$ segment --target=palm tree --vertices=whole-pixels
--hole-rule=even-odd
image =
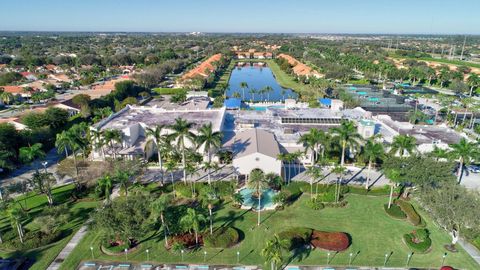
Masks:
[[[245,98],[245,89],[249,87],[248,86],[247,82],[240,82],[240,88],[241,88],[243,93],[242,98],[243,101]]]
[[[338,175],[335,185],[335,202],[338,203],[340,198],[341,185],[343,180],[343,174],[345,173],[346,169],[344,166],[335,166],[331,172]]]
[[[409,155],[414,153],[416,149],[416,139],[413,137],[409,135],[398,135],[393,138],[393,140],[390,151],[391,154],[398,154],[402,157],[405,157],[408,153]]]
[[[109,174],[106,175],[102,177],[97,180],[97,188],[98,190],[103,192],[105,196],[105,199],[106,203],[109,203],[111,198],[110,199],[111,190],[112,192],[113,181]]]
[[[365,188],[368,190],[369,189],[369,185],[370,177],[372,166],[375,162],[375,161],[383,158],[385,154],[385,152],[382,144],[380,143],[375,142],[373,139],[369,139],[363,148],[363,155],[368,163],[368,169]]]
[[[270,86],[266,86],[264,89],[264,90],[267,95],[267,100],[270,101],[269,96],[270,92],[273,92],[273,88]]]
[[[105,151],[104,147],[106,144],[105,138],[103,136],[102,132],[95,130],[90,130],[90,142],[92,146],[93,144],[94,149],[100,149],[102,157],[105,161]]]
[[[113,129],[107,129],[103,131],[103,137],[104,139],[109,145],[113,155],[113,159],[116,159],[116,154],[115,143],[121,143],[122,139],[122,134],[119,130]]]
[[[211,123],[207,123],[198,130],[198,134],[196,138],[197,144],[197,149],[203,146],[203,150],[206,155],[207,153],[207,160],[208,164],[211,164],[211,160],[212,152],[219,148],[221,145],[223,134],[220,132],[214,132]],[[211,184],[211,172],[209,167],[208,170],[208,183]]]
[[[166,194],[159,197],[159,198],[152,202],[151,206],[152,210],[152,214],[154,218],[158,220],[159,219],[161,223],[161,227],[159,228],[163,228],[164,234],[165,243],[165,247],[169,246],[168,245],[168,226],[165,217],[165,213],[168,209],[170,206],[172,201],[172,197],[168,194]]]
[[[471,162],[479,153],[478,145],[472,142],[468,142],[464,137],[456,144],[449,145],[451,148],[450,155],[452,158],[458,160],[459,164],[457,179],[459,183],[460,183],[463,172],[465,166],[471,163]]]
[[[400,177],[401,175],[399,171],[395,169],[391,169],[386,171],[385,172],[386,177],[390,180],[391,184],[389,185],[391,186],[389,198],[388,208],[389,210],[391,206],[393,201],[393,193],[394,185],[395,185],[400,181]]]
[[[338,140],[342,149],[341,158],[341,165],[343,168],[345,161],[345,152],[347,148],[352,148],[358,146],[361,139],[362,138],[360,134],[358,134],[357,130],[353,122],[349,121],[343,121],[340,127],[332,128],[332,132],[334,137]]]
[[[205,216],[199,213],[193,208],[188,208],[187,211],[186,215],[181,218],[180,220],[180,224],[185,228],[190,231],[194,230],[196,243],[198,246],[198,234],[201,228],[202,224],[206,222],[206,220]]]
[[[283,175],[285,179],[285,183],[289,184],[288,183],[288,179],[287,174],[286,162],[288,161],[288,153],[281,153],[277,155],[276,159],[282,162],[283,174]]]
[[[165,168],[167,172],[170,172],[171,179],[173,192],[175,198],[176,195],[175,190],[174,177],[173,173],[177,168],[177,162],[173,159],[169,159],[165,164]]]
[[[116,183],[117,182],[118,182],[120,186],[120,189],[123,189],[127,198],[128,194],[128,186],[130,178],[131,175],[126,171],[118,170],[117,171],[114,177]]]
[[[146,131],[146,136],[149,138],[145,146],[145,150],[146,149],[152,145],[157,148],[158,163],[160,168],[161,180],[163,185],[164,180],[163,163],[162,150],[167,143],[167,137],[161,134],[165,126],[161,125],[156,125],[156,126],[152,128],[147,126]]]
[[[435,145],[434,148],[430,154],[438,161],[441,159],[445,159],[449,157],[450,152],[446,149],[441,148]]]
[[[251,102],[254,102],[255,101],[255,97],[256,89],[252,88],[251,88],[248,93],[251,95]]]
[[[69,137],[66,131],[62,131],[61,133],[57,133],[56,135],[55,146],[57,149],[59,153],[65,151],[65,158],[68,158],[68,148],[71,148],[71,142]]]
[[[20,241],[22,244],[24,241],[24,232],[22,224],[22,220],[25,216],[25,214],[23,210],[18,208],[10,208],[8,211],[8,217],[10,221],[12,228],[17,231]]]
[[[19,159],[24,163],[28,164],[32,163],[35,159],[39,158],[43,158],[46,156],[45,153],[42,149],[42,144],[40,143],[36,143],[28,147],[21,147],[19,150]],[[36,171],[38,172],[38,167],[35,167]]]
[[[262,171],[258,169],[255,169],[251,171],[248,181],[247,186],[255,190],[255,193],[258,198],[258,213],[257,226],[259,226],[261,217],[260,218],[261,206],[261,198],[263,191],[263,190],[267,188],[269,184]]]
[[[268,241],[267,242],[265,248],[261,250],[261,254],[267,261],[271,263],[271,270],[273,270],[283,262],[283,255],[282,253],[283,249],[287,244],[288,239],[282,239],[277,235],[279,234],[274,234],[272,239]]]
[[[4,104],[8,104],[12,103],[15,99],[14,95],[8,92],[0,91],[0,99]]]
[[[313,181],[317,182],[317,188],[319,180],[323,177],[323,175],[321,167],[317,166],[312,166],[308,168],[306,172],[310,177],[310,189],[311,197],[312,201],[314,199],[313,194]],[[316,195],[315,193],[315,199],[316,197],[317,193]],[[318,192],[318,187],[317,190]]]
[[[305,146],[306,150],[306,153],[309,148],[313,153],[312,158],[312,163],[313,163],[318,159],[319,153],[320,151],[321,153],[321,157],[323,158],[327,142],[328,142],[329,138],[328,134],[323,131],[316,128],[311,128],[308,133],[303,134],[299,139],[299,143],[301,143]]]
[[[473,93],[473,89],[479,86],[480,84],[480,76],[475,73],[471,73],[468,78],[467,81],[467,82],[470,87],[470,92],[469,96],[472,96]]]
[[[232,95],[233,98],[240,98],[241,96],[239,92],[235,91]]]
[[[194,125],[181,118],[176,118],[174,124],[170,127],[174,132],[169,136],[177,141],[177,145],[180,149],[182,153],[183,180],[186,184],[186,148],[185,143],[188,141],[193,144],[195,141],[195,136],[190,130],[192,127]]]

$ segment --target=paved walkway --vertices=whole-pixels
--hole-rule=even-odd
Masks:
[[[463,239],[459,239],[459,241],[457,242],[480,266],[480,251],[475,247],[471,244]]]
[[[57,256],[54,261],[50,264],[47,270],[55,270],[59,269],[64,260],[68,257],[78,244],[81,241],[88,231],[88,224],[90,221],[89,219],[75,234],[70,240],[67,244]],[[113,199],[119,196],[119,187],[115,187],[113,191],[112,192],[111,199]]]

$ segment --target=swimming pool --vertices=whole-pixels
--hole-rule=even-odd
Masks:
[[[266,108],[280,109],[284,109],[285,107],[285,105],[273,105],[269,106],[249,106],[249,108],[254,110],[257,111],[265,111],[268,109]]]
[[[239,194],[242,196],[243,200],[242,208],[252,208],[256,210],[258,210],[259,209],[258,204],[258,198],[252,198],[252,196],[255,191],[256,190],[248,188],[244,188],[240,190],[239,189]],[[273,199],[277,192],[270,188],[265,190],[262,193],[260,204],[260,209],[262,210],[266,209],[270,210],[275,208],[275,203],[274,205]]]

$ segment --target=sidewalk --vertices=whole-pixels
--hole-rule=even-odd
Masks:
[[[480,266],[480,251],[475,247],[471,244],[464,240],[465,239],[460,238],[457,243],[473,258]]]

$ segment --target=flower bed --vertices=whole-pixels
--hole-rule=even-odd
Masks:
[[[234,228],[229,227],[225,228],[219,228],[215,229],[211,235],[208,233],[204,236],[203,240],[206,247],[219,248],[226,248],[231,247],[238,243],[240,239],[240,237],[238,231]]]
[[[390,216],[393,218],[398,219],[404,219],[407,217],[406,215],[398,205],[394,204],[392,204],[390,208],[388,208],[388,204],[385,204],[384,207],[385,212]]]
[[[309,228],[297,227],[295,227],[279,233],[279,237],[282,239],[288,240],[288,244],[285,247],[286,249],[291,250],[302,247],[303,246],[310,243],[313,230]]]
[[[169,241],[172,246],[173,244],[174,243],[179,243],[186,248],[191,249],[197,247],[196,241],[195,240],[195,236],[194,234],[186,233],[187,234],[176,235],[172,237],[172,241]],[[203,244],[203,240],[202,235],[199,234],[198,237],[198,246],[204,245]]]
[[[311,239],[311,243],[315,248],[319,248],[332,251],[342,251],[347,249],[351,245],[349,236],[345,233],[341,232],[333,232],[313,231]]]
[[[416,212],[414,208],[411,204],[407,202],[402,200],[398,200],[396,203],[406,215],[408,220],[415,226],[417,226],[421,225],[421,220],[422,222],[420,215]]]
[[[418,230],[411,232],[413,233],[405,234],[404,237],[404,241],[405,243],[412,251],[420,253],[425,253],[429,251],[432,243],[431,239],[430,239],[428,230],[424,229],[420,229]]]

